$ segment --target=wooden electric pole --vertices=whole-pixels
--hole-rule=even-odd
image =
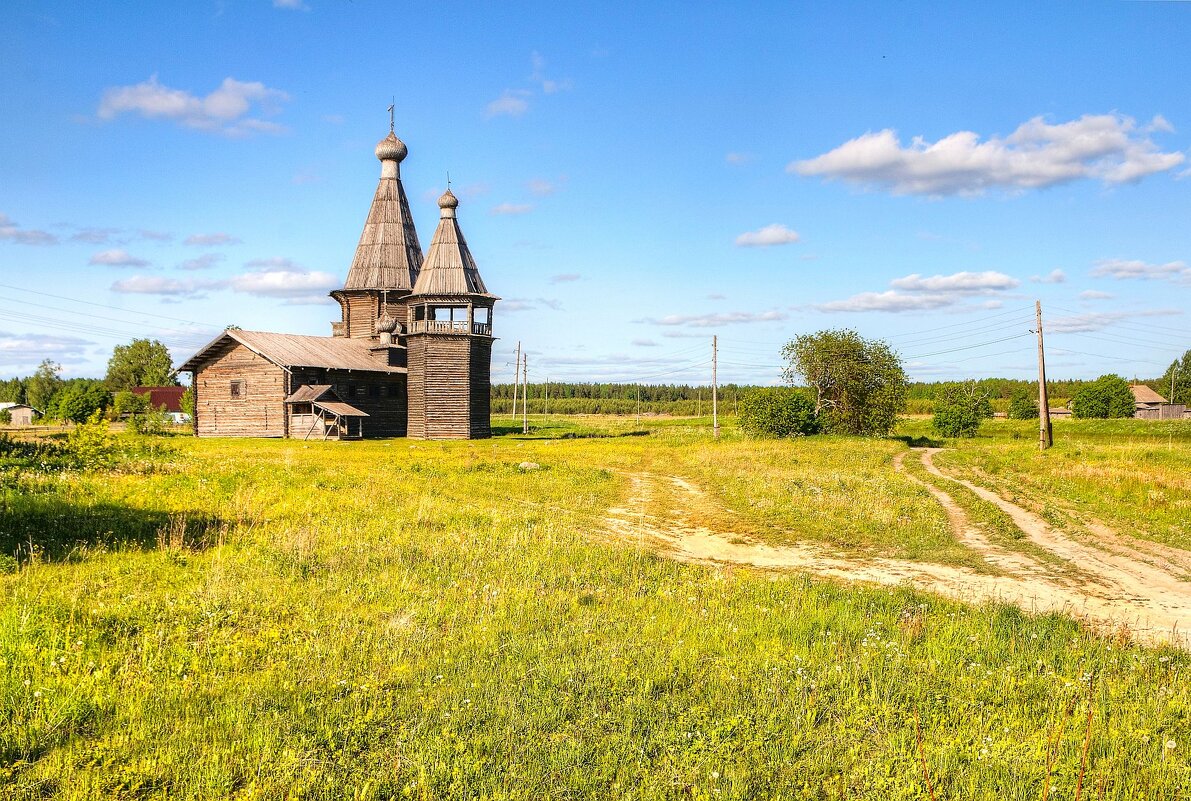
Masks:
[[[523,434],[528,434],[528,413],[527,409],[528,403],[527,362],[527,353],[522,353],[522,377],[523,399],[522,397]]]
[[[1053,445],[1053,433],[1050,416],[1046,380],[1042,317],[1040,301],[1036,301],[1036,322],[1039,386],[1039,406],[1040,438],[1039,442],[1040,450],[1045,450]]]
[[[519,340],[516,349],[514,372],[514,389],[512,415],[514,423],[517,417],[518,397],[520,389],[520,375],[521,353],[521,344]]]
[[[718,336],[713,335],[712,372],[712,397],[713,419],[713,436],[719,438],[718,405],[717,371],[718,359]]]
[[[636,411],[636,422],[638,426],[640,423],[640,416],[641,410],[640,406],[641,402],[640,391],[640,386],[638,385],[636,389],[637,402]]]

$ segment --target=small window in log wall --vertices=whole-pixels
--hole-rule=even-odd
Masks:
[[[245,398],[247,393],[246,386],[246,382],[243,380],[232,380],[230,383],[230,397],[233,399],[241,399]]]

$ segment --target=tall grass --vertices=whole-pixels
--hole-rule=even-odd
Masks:
[[[686,425],[657,426],[641,437],[630,423],[594,423],[538,431],[571,439],[500,438],[476,443],[189,441],[155,472],[62,472],[3,489],[3,526],[59,506],[72,528],[0,581],[0,788],[13,798],[926,798],[927,774],[938,798],[1038,799],[1045,786],[1070,799],[1080,779],[1088,704],[1093,712],[1082,782],[1086,798],[1177,799],[1191,783],[1191,657],[1098,635],[1059,615],[1035,617],[1001,605],[967,606],[908,591],[849,587],[796,575],[684,565],[595,537],[603,511],[624,493],[627,469],[665,470],[726,484],[721,496],[733,504],[750,451],[766,498],[793,492],[786,461],[838,460],[845,445],[887,456],[893,444],[811,439],[763,446]],[[187,537],[203,521],[218,521],[219,536]],[[872,494],[903,502],[899,485]],[[108,515],[92,509],[121,510],[127,529]],[[120,537],[158,524],[157,535]]]

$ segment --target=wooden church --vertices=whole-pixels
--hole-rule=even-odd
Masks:
[[[391,130],[375,149],[382,173],[344,288],[329,293],[340,305],[341,321],[333,323],[330,338],[228,329],[184,363],[180,369],[191,373],[195,396],[194,433],[206,437],[285,437],[303,439],[334,439],[407,436],[424,439],[461,439],[490,437],[490,378],[493,305],[499,299],[487,291],[457,221],[458,200],[449,189],[439,198],[440,219],[427,253],[423,254],[400,177],[400,165],[409,150]]]

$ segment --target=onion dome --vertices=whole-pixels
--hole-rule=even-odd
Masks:
[[[453,209],[458,208],[459,202],[455,195],[448,188],[443,195],[438,200],[438,206],[442,209]]]
[[[405,158],[408,152],[407,146],[391,131],[387,136],[378,143],[375,150],[376,157],[382,161],[390,160],[400,162]]]
[[[394,332],[398,325],[398,320],[386,313],[381,315],[377,320],[375,326],[377,333],[382,334],[386,333],[390,334]]]

